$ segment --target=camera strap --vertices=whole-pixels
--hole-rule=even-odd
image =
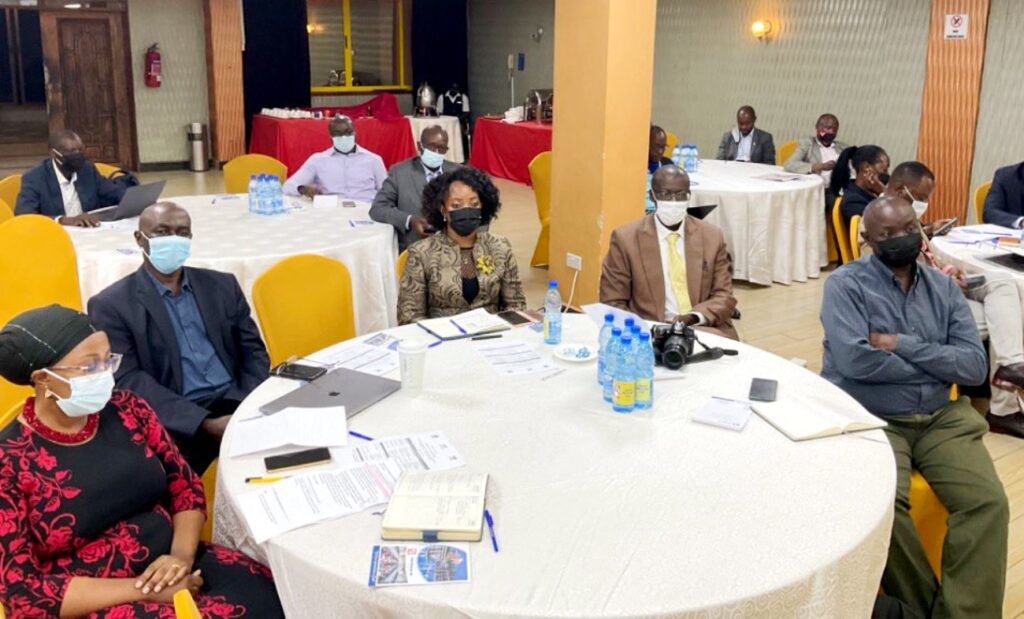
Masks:
[[[724,356],[734,356],[738,355],[738,350],[726,349],[719,347],[710,347],[701,341],[696,336],[696,332],[694,332],[694,339],[705,351],[694,354],[687,360],[688,364],[714,360],[722,358]]]

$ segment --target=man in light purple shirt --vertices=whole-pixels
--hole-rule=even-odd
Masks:
[[[287,180],[282,189],[286,195],[301,195],[312,198],[316,194],[335,194],[347,199],[371,202],[386,178],[386,169],[380,156],[356,145],[356,134],[352,121],[348,117],[339,115],[330,121],[328,128],[333,143],[330,149],[312,155],[292,177]]]

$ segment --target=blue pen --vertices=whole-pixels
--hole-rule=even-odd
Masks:
[[[487,523],[494,551],[495,553],[499,552],[499,548],[495,533],[494,526],[494,522],[489,510],[485,509],[484,512],[484,516]]]
[[[428,345],[428,348],[432,348],[441,345],[443,342],[443,340],[438,340]]]
[[[454,321],[454,319],[449,319],[449,322],[455,326],[462,335],[468,335],[467,331],[464,330],[459,324]]]
[[[353,431],[349,431],[349,434],[354,437],[368,441],[372,441],[376,439],[373,439],[373,438],[363,434],[358,433]]]

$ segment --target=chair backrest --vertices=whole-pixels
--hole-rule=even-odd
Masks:
[[[854,215],[851,219],[848,240],[850,244],[850,252],[853,260],[858,260],[861,256],[859,232],[860,232],[860,225],[862,217],[859,215]]]
[[[200,540],[206,542],[212,542],[214,507],[214,503],[216,492],[216,482],[219,459],[214,459],[208,467],[206,471],[201,474],[201,480],[203,485],[206,504],[207,519],[201,531]]]
[[[0,180],[0,199],[6,202],[13,210],[16,206],[18,194],[20,193],[22,175],[17,174],[8,176]]]
[[[13,218],[13,206],[12,206],[0,197],[0,224],[1,224],[10,219]]]
[[[223,167],[226,193],[247,193],[251,175],[266,174],[277,176],[282,183],[287,179],[287,167],[280,161],[272,157],[260,154],[247,154],[236,157],[228,162]]]
[[[778,154],[777,163],[780,165],[784,165],[786,161],[790,158],[795,151],[798,144],[797,140],[791,140],[784,143],[778,148]]]
[[[199,610],[191,594],[188,589],[183,589],[176,592],[173,597],[175,616],[176,619],[203,619],[202,615]]]
[[[348,269],[338,261],[318,255],[297,255],[280,261],[257,278],[253,287],[253,301],[270,357],[271,365],[275,365],[294,355],[301,357],[355,336],[352,284]]]
[[[120,166],[97,162],[94,164],[101,177],[108,178],[112,174],[122,169],[119,167]]]
[[[10,423],[15,420],[20,413],[23,407],[23,400],[21,400],[9,407],[9,409],[0,412],[0,430],[2,430]]]
[[[983,216],[984,204],[993,182],[987,181],[978,186],[974,194],[974,202],[976,218],[976,223],[979,224],[983,223]]]
[[[0,326],[5,325],[10,319],[26,310],[52,304],[58,304],[81,310],[82,302],[74,247],[67,232],[50,218],[39,215],[23,215],[0,224]],[[0,411],[5,411],[31,393],[29,388],[12,385],[0,377]]]
[[[662,156],[667,157],[671,157],[673,150],[675,146],[679,141],[678,136],[672,132],[668,131],[665,131],[666,135],[666,146]]]
[[[551,162],[552,154],[549,150],[535,156],[528,166],[535,197],[539,219],[542,225],[547,224],[550,220],[551,188]]]
[[[401,251],[398,257],[396,265],[397,276],[399,280],[401,280],[408,258],[408,249]]]
[[[850,243],[850,235],[842,215],[840,207],[842,197],[837,197],[831,211],[831,216],[834,229],[841,258],[843,264],[850,262],[852,258]]]

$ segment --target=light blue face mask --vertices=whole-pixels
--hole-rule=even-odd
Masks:
[[[421,154],[421,160],[425,166],[431,169],[437,169],[441,167],[445,159],[445,156],[429,149],[424,147]]]
[[[47,396],[53,396],[58,407],[69,417],[83,417],[100,411],[110,400],[115,383],[112,371],[108,370],[87,375],[67,379],[47,369],[46,372],[52,376],[70,385],[71,393],[67,398],[61,398],[51,391],[47,389]]]
[[[335,149],[343,153],[348,153],[356,146],[355,135],[345,135],[343,136],[333,136],[332,141]]]
[[[149,239],[149,251],[146,255],[153,267],[165,275],[169,275],[181,268],[190,256],[191,242],[190,238],[175,235],[148,237],[143,233],[143,237]]]

